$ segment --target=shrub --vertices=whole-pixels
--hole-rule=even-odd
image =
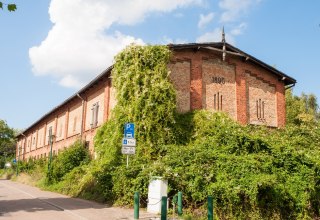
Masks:
[[[61,152],[58,156],[53,159],[52,164],[52,169],[50,173],[48,170],[50,178],[53,182],[57,182],[61,180],[64,176],[75,168],[81,165],[88,164],[90,160],[90,156],[88,151],[85,147],[84,143],[80,141],[77,141],[72,145]]]

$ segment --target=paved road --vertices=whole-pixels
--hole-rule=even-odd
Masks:
[[[122,220],[133,219],[133,209],[126,209],[111,207],[82,199],[72,198],[52,192],[42,191],[37,188],[14,182],[7,180],[0,180],[0,220],[7,219],[12,219],[35,220],[39,219],[44,220],[82,220],[86,219],[91,220],[97,219],[102,220],[104,219],[109,220]],[[151,219],[152,215],[144,212],[140,212],[140,219]]]

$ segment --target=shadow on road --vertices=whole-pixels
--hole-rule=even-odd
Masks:
[[[39,197],[41,198],[37,198],[10,200],[6,200],[0,199],[0,214],[6,212],[15,212],[23,210],[27,212],[34,212],[51,210],[60,211],[68,210],[91,209],[101,209],[110,208],[105,205],[101,205],[93,202],[82,200],[74,198],[43,198]]]

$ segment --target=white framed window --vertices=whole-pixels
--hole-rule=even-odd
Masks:
[[[99,102],[98,102],[94,104],[93,103],[91,110],[91,122],[90,124],[92,128],[97,126],[98,124],[98,120],[99,106]]]

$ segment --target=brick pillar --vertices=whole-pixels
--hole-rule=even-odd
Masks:
[[[64,135],[64,139],[65,141],[68,137],[68,133],[69,121],[69,110],[70,112],[69,108],[67,108],[65,116],[65,131],[64,129],[65,133]]]
[[[38,145],[38,139],[39,133],[38,135],[39,131],[39,127],[36,131],[36,138],[35,147],[37,151]]]
[[[282,81],[278,81],[276,85],[276,91],[277,109],[277,119],[278,127],[284,127],[286,123],[286,112],[285,93],[285,89],[284,84]]]
[[[190,105],[191,110],[201,109],[202,107],[202,57],[200,53],[195,53],[191,61],[191,72],[190,91],[191,89],[190,96],[191,99],[190,102],[191,107]]]
[[[81,123],[82,129],[81,139],[84,140],[86,139],[82,137],[85,137],[83,136],[85,131],[86,131],[86,115],[87,111],[86,113],[87,103],[87,97],[85,97],[82,104],[82,116],[81,121],[82,119]]]
[[[108,120],[109,116],[109,112],[110,98],[110,79],[109,79],[105,82],[104,97],[104,111],[103,122],[106,122]]]
[[[52,129],[52,133],[56,138],[57,136],[57,128],[58,116],[56,116],[54,120],[54,124]],[[56,139],[57,138],[53,139],[56,140]]]
[[[247,105],[247,98],[246,77],[245,69],[243,69],[241,64],[237,64],[236,67],[236,93],[237,113],[237,121],[242,124],[244,125],[247,124],[248,120]]]
[[[46,138],[47,132],[47,123],[46,121],[44,128],[44,136],[43,147],[47,146],[46,145],[46,141],[47,137]]]

